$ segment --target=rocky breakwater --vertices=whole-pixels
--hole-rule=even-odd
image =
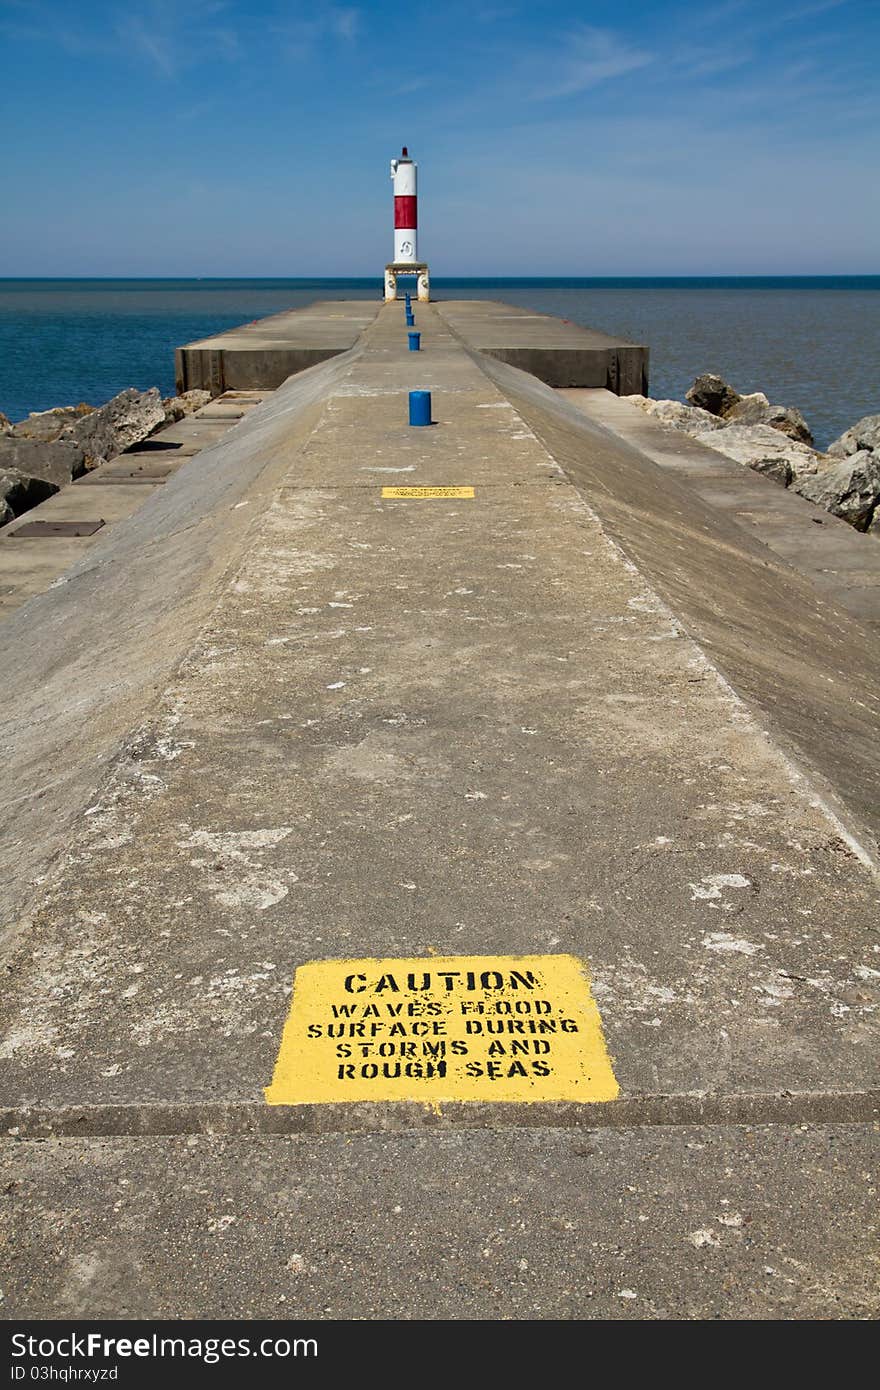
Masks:
[[[206,404],[210,397],[209,392],[195,391],[163,400],[157,387],[143,392],[129,387],[98,408],[83,403],[34,413],[15,425],[0,413],[0,525],[7,523],[39,503],[82,474],[101,465],[170,424]]]
[[[687,404],[672,400],[656,400],[638,395],[626,398],[660,422],[681,431],[734,460],[767,476],[850,523],[855,529],[880,537],[880,414],[865,417],[823,451],[817,450],[807,422],[796,407],[773,405],[762,392],[742,395],[718,375],[706,374],[697,378],[686,394]]]

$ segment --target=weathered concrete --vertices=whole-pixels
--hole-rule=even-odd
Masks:
[[[603,388],[619,395],[648,393],[648,348],[554,317],[530,312],[499,302],[462,300],[439,303],[436,307],[441,318],[465,345],[532,374],[553,388]]]
[[[432,306],[419,310],[425,352],[407,353],[401,306],[390,304],[351,352],[289,381],[212,448],[210,490],[196,458],[185,463],[64,578],[0,625],[0,697],[7,792],[1,884],[10,928],[1,1030],[3,1126],[15,1135],[13,1313],[286,1315],[282,1297],[318,1317],[869,1316],[876,1313],[874,1148],[877,1076],[878,898],[870,791],[880,666],[863,626],[657,465],[511,366],[466,352]],[[263,1106],[297,965],[321,957],[570,952],[588,960],[622,1097],[602,1107],[402,1105]],[[380,497],[383,483],[474,484],[475,499],[401,503]],[[412,431],[404,424],[407,390],[433,390],[435,427]],[[146,1271],[141,1230],[149,1226],[153,1258]]]
[[[464,344],[532,373],[552,387],[606,388],[618,394],[648,393],[648,349],[550,316],[532,313],[500,302],[444,301],[432,306],[432,323],[437,316]],[[292,373],[325,360],[353,346],[362,331],[374,320],[379,307],[367,301],[319,302],[304,309],[285,312],[177,349],[177,390],[199,386],[216,395],[230,387],[274,389]],[[417,311],[422,314],[428,306],[420,304]]]
[[[805,499],[704,444],[662,426],[635,406],[604,391],[561,391],[560,396],[673,475],[714,510],[735,521],[806,578],[818,591],[874,629],[880,629],[880,547],[836,516],[820,511]]]
[[[204,454],[200,462],[207,471],[210,467],[209,448],[269,393],[249,396],[243,404],[219,417],[188,416],[77,479],[56,495],[0,528],[0,619],[60,579],[95,543],[105,538],[108,528],[137,510],[154,487],[161,486],[186,459]],[[103,519],[104,526],[92,535],[73,538],[24,538],[14,535],[19,527],[32,521]],[[219,409],[226,398],[222,396],[216,404]]]
[[[725,1128],[580,1133],[558,1130],[232,1139],[204,1136],[164,1140],[125,1139],[12,1144],[4,1170],[5,1316],[51,1318],[188,1318],[202,1316],[339,1319],[700,1319],[873,1318],[877,1310],[876,1277],[868,1253],[875,1244],[877,1133],[869,1127]]]
[[[303,309],[289,310],[177,348],[175,357],[177,390],[179,394],[188,389],[207,389],[215,396],[230,390],[274,390],[291,375],[327,360],[353,347],[362,332],[376,317],[381,303],[365,300],[318,302]]]

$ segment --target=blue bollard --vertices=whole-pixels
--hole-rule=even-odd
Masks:
[[[431,392],[424,390],[409,391],[409,426],[427,426],[431,424]]]
[[[414,326],[415,322],[414,314],[410,311],[407,311],[406,316],[406,326],[410,327]]]
[[[411,332],[408,334],[409,350],[412,351],[420,351],[420,332]]]

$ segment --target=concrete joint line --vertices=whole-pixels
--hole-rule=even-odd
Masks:
[[[308,1134],[342,1132],[405,1132],[418,1129],[625,1128],[749,1125],[860,1124],[880,1122],[880,1088],[848,1092],[790,1092],[729,1095],[684,1094],[631,1096],[605,1103],[445,1103],[435,1108],[414,1102],[356,1103],[268,1107],[260,1101],[151,1103],[5,1107],[0,1110],[0,1132],[13,1139],[141,1137],[172,1135]]]

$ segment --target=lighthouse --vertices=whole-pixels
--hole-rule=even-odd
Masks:
[[[394,192],[394,263],[399,265],[408,264],[417,264],[417,165],[409,156],[405,145],[400,158],[391,160],[391,174]]]
[[[414,274],[417,278],[417,297],[420,302],[427,302],[430,297],[428,265],[418,259],[418,219],[417,166],[404,145],[400,156],[391,160],[390,168],[393,185],[394,225],[394,258],[385,268],[385,300],[397,299],[397,277],[401,274]]]

